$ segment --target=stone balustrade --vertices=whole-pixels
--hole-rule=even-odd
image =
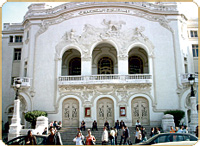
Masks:
[[[184,83],[188,83],[189,82],[188,79],[190,75],[190,73],[185,73],[187,74],[183,74],[179,77],[181,77],[181,82]],[[195,79],[195,83],[198,83],[198,74],[194,74]]]
[[[60,76],[58,79],[58,85],[64,85],[81,84],[95,84],[110,83],[108,84],[117,83],[152,83],[152,75],[148,74],[138,74],[124,75],[110,74],[108,75],[100,75],[82,76]]]

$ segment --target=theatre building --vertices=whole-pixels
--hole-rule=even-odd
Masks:
[[[137,2],[87,2],[77,3],[66,3],[53,8],[49,7],[43,3],[32,4],[30,5],[22,23],[4,23],[2,34],[2,71],[3,75],[2,82],[3,99],[2,112],[4,122],[11,120],[15,95],[15,80],[19,77],[22,83],[19,93],[21,109],[21,116],[22,124],[29,126],[24,118],[24,114],[28,111],[39,110],[48,112],[49,121],[55,120],[62,121],[64,127],[75,127],[79,126],[82,120],[85,120],[87,128],[91,126],[93,121],[97,120],[98,125],[102,127],[106,119],[112,126],[116,120],[123,120],[129,126],[135,125],[137,119],[144,125],[156,126],[161,125],[161,121],[165,111],[178,109],[185,111],[185,116],[184,121],[187,125],[190,120],[190,93],[191,89],[188,80],[189,74],[195,75],[195,81],[198,82],[197,66],[198,52],[197,20],[190,20],[182,13],[179,10],[178,4],[174,2],[159,3]],[[196,84],[194,88],[197,97],[197,88]]]

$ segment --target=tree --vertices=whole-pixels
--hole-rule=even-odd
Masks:
[[[47,113],[45,111],[41,111],[35,110],[34,111],[30,111],[26,113],[25,112],[25,117],[26,121],[30,122],[31,123],[31,127],[34,128],[35,128],[36,124],[37,117],[42,116],[43,116],[47,117]]]
[[[169,111],[165,111],[164,114],[169,114],[174,116],[174,121],[176,126],[179,126],[179,124],[182,118],[184,118],[185,114],[185,112],[181,110],[167,110]]]

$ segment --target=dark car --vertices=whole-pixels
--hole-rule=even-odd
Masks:
[[[26,135],[22,136],[20,136],[10,140],[7,142],[6,141],[6,145],[25,145],[25,141]],[[33,135],[36,137],[37,145],[46,145],[46,140],[48,136],[46,135]]]
[[[154,136],[146,141],[141,143],[136,144],[139,145],[150,145],[158,143],[172,142],[183,141],[197,141],[198,139],[197,137],[191,134],[187,133],[160,133],[162,134],[158,134]]]

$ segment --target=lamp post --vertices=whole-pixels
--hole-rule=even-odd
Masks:
[[[17,80],[15,82],[16,91],[16,95],[15,100],[19,99],[19,94],[18,90],[20,89],[22,81],[21,83],[21,81],[18,77]]]
[[[8,136],[8,140],[10,140],[20,135],[20,132],[22,128],[20,121],[21,123],[20,112],[20,105],[19,94],[19,90],[21,86],[21,80],[18,78],[15,82],[16,96],[14,102],[14,110],[12,120],[10,127]]]
[[[191,86],[191,93],[190,97],[191,107],[191,114],[190,116],[191,122],[189,123],[190,131],[193,132],[196,130],[196,126],[198,125],[198,118],[196,106],[196,98],[194,92],[194,88],[193,88],[195,81],[195,77],[194,79],[193,74],[190,74],[190,78],[189,76],[188,80]]]
[[[189,82],[191,86],[191,97],[194,97],[195,96],[193,87],[194,85],[195,79],[191,73],[190,76],[188,79]]]

